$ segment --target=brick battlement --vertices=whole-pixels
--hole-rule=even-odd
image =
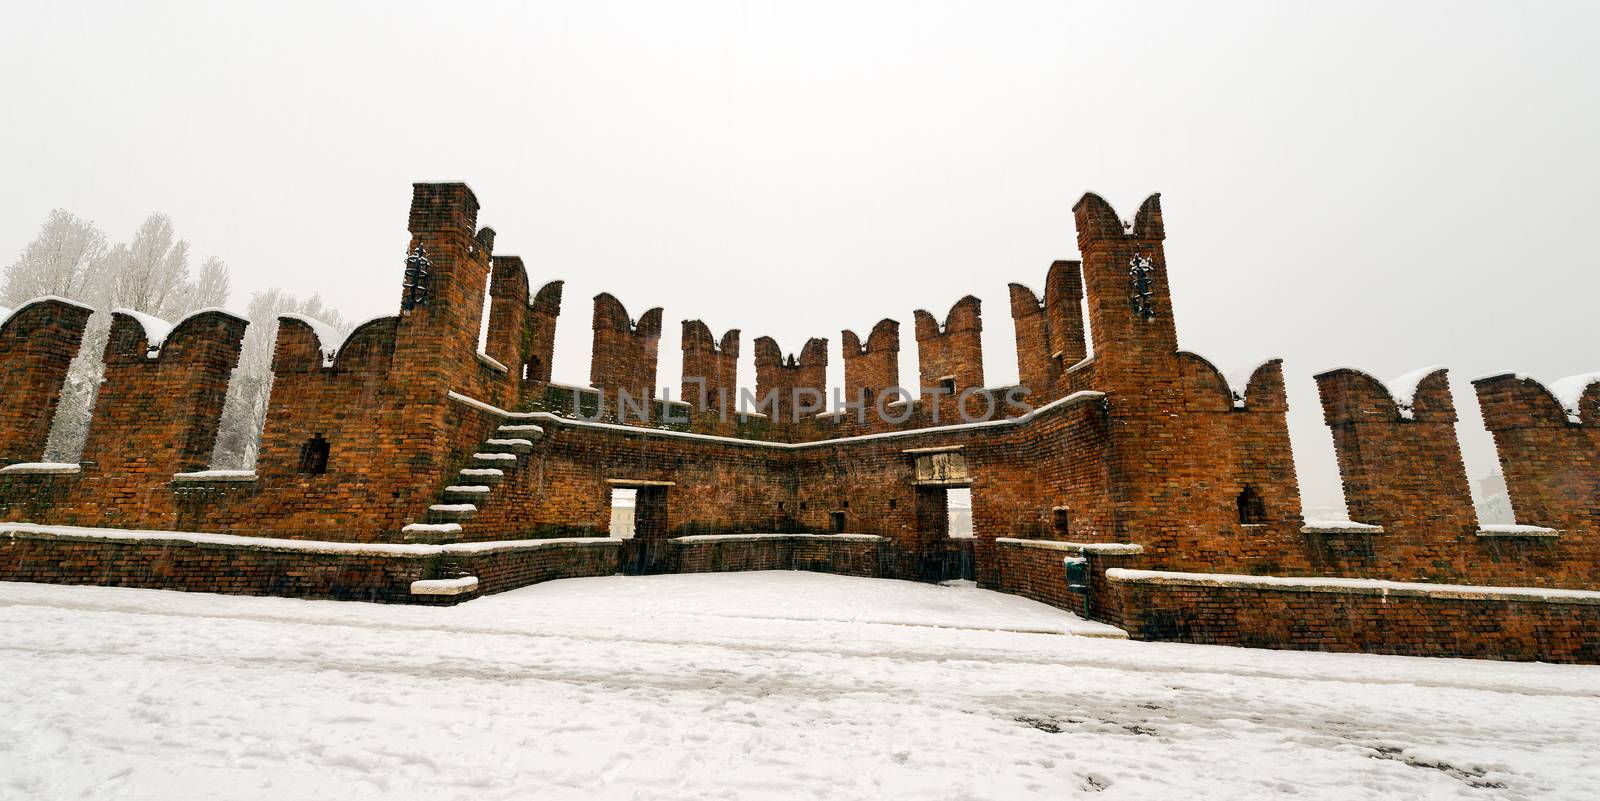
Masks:
[[[590,387],[549,380],[563,283],[549,280],[536,293],[522,258],[494,254],[495,232],[477,227],[478,197],[464,184],[415,184],[406,237],[391,255],[397,274],[425,259],[429,281],[403,281],[400,307],[334,343],[315,320],[284,316],[273,354],[274,383],[254,472],[206,472],[245,321],[211,309],[171,325],[129,312],[114,315],[103,384],[82,463],[0,469],[0,518],[46,524],[215,532],[249,537],[403,545],[604,537],[617,489],[635,490],[635,539],[615,551],[614,563],[631,572],[823,561],[851,573],[928,580],[962,577],[1145,628],[1173,603],[1279,604],[1232,590],[1216,599],[1199,590],[1114,590],[1105,570],[1133,566],[1153,570],[1600,590],[1600,384],[1583,375],[1548,387],[1518,376],[1495,376],[1474,382],[1522,526],[1479,526],[1454,431],[1458,419],[1444,368],[1426,369],[1387,383],[1350,368],[1316,376],[1324,414],[1332,433],[1352,524],[1306,525],[1286,423],[1288,404],[1281,361],[1269,358],[1230,378],[1204,357],[1179,349],[1159,195],[1150,196],[1126,225],[1104,199],[1088,193],[1074,206],[1079,259],[1052,262],[1041,295],[1019,282],[1009,286],[1021,386],[984,387],[981,302],[964,296],[940,319],[923,309],[913,312],[920,385],[939,390],[915,401],[897,401],[900,324],[884,318],[865,337],[841,331],[845,401],[866,401],[867,412],[826,413],[828,340],[815,337],[790,356],[770,336],[754,339],[755,395],[777,401],[765,414],[737,410],[741,332],[683,320],[683,402],[655,399],[663,308],[633,318],[612,294],[594,296]],[[8,366],[0,399],[0,468],[38,460],[68,365],[79,349],[89,310],[67,301],[39,299],[0,324],[0,357]],[[1059,550],[1017,543],[1135,543],[1137,556],[1088,552],[1088,591],[1064,589]],[[792,538],[759,547],[681,537],[847,532],[877,537],[869,549]],[[947,492],[970,489],[973,539],[949,537]],[[390,587],[457,576],[377,569],[357,585]],[[483,566],[508,576],[563,575],[560,564]],[[618,391],[630,393],[643,419],[616,413]],[[48,549],[65,581],[76,553]],[[1292,612],[1324,615],[1326,603],[1295,601]],[[1363,632],[1329,629],[1330,635],[1369,644]],[[972,419],[958,417],[955,397],[965,393]],[[217,587],[188,577],[171,586]],[[337,598],[373,593],[323,588]],[[192,569],[232,569],[200,559]]]

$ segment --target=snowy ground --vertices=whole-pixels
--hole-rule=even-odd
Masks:
[[[0,583],[0,798],[536,799],[911,798],[919,799],[1202,798],[1600,798],[1600,668],[1280,652],[1133,642],[1049,632],[1104,630],[1030,601],[975,590],[792,572],[562,580],[445,609]]]

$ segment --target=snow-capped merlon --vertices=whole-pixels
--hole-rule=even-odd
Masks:
[[[1438,364],[1407,372],[1386,382],[1361,369],[1345,366],[1330,368],[1313,376],[1320,382],[1336,373],[1349,373],[1366,381],[1382,392],[1393,405],[1398,419],[1416,420],[1416,397],[1423,383],[1437,374],[1443,374],[1447,368]],[[1448,388],[1444,391],[1448,398]]]
[[[128,308],[112,308],[112,314],[120,314],[132,319],[140,325],[144,333],[146,342],[146,357],[152,359],[157,357],[170,333],[192,318],[209,313],[217,313],[236,316],[221,307],[208,307],[191,312],[174,323],[170,323],[155,316]]]
[[[1415,419],[1414,401],[1417,390],[1422,381],[1437,372],[1446,369],[1442,366],[1435,365],[1408,372],[1389,381],[1384,382],[1394,400],[1400,416],[1405,419]]]
[[[340,335],[338,329],[324,322],[303,314],[295,313],[285,313],[279,315],[279,319],[287,318],[296,320],[305,324],[311,329],[318,341],[323,367],[331,367],[347,338]],[[352,334],[356,328],[351,329]]]
[[[93,308],[83,303],[58,296],[50,295],[45,295],[30,299],[13,308],[0,306],[0,326],[7,322],[17,313],[37,303],[52,301],[69,305],[93,312]]]
[[[1561,405],[1567,416],[1569,422],[1578,423],[1582,422],[1580,407],[1582,398],[1590,386],[1600,382],[1600,372],[1592,372],[1562,378],[1549,385],[1548,389]]]
[[[1245,408],[1247,404],[1247,394],[1250,382],[1261,369],[1279,360],[1277,357],[1267,357],[1235,370],[1224,376],[1228,383],[1234,408]]]

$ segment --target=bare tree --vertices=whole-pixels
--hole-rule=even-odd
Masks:
[[[89,284],[100,269],[99,262],[105,258],[107,251],[106,238],[93,223],[60,209],[51,212],[34,241],[27,246],[17,260],[5,270],[3,287],[0,291],[0,304],[12,307],[41,296],[57,296],[87,302],[91,293]]]
[[[90,319],[78,357],[71,363],[44,457],[53,461],[75,461],[80,457],[93,406],[103,374],[103,351],[109,335],[111,309],[125,307],[174,321],[198,309],[225,304],[231,286],[227,265],[215,257],[206,260],[198,277],[191,281],[188,262],[190,243],[177,237],[171,219],[160,213],[149,215],[130,242],[107,247],[104,236],[90,223],[58,209],[47,218],[38,235],[14,264],[6,268],[0,297],[14,305],[40,295],[57,295],[91,305],[97,310]]]

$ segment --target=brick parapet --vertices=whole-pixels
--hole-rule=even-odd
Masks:
[[[5,368],[0,374],[0,465],[38,461],[42,457],[70,364],[77,354],[92,310],[79,304],[54,298],[42,298],[23,305],[11,313],[0,326],[0,362]]]

